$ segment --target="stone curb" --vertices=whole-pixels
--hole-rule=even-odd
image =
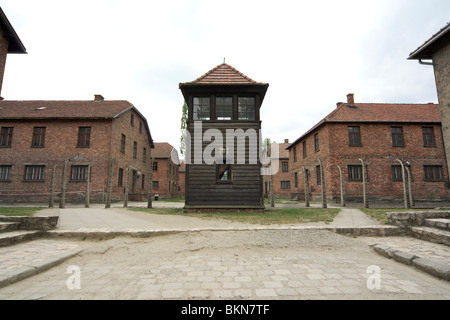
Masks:
[[[147,230],[130,229],[126,230],[92,229],[66,230],[50,230],[42,233],[42,237],[55,238],[72,238],[84,240],[103,240],[121,236],[140,237],[148,237],[189,232],[203,232],[214,231],[218,232],[229,231],[254,231],[277,230],[325,230],[348,236],[397,236],[404,235],[404,229],[396,226],[376,226],[354,227],[325,227],[321,226],[289,227],[261,227],[236,228],[210,228],[188,229]]]
[[[423,258],[410,253],[393,249],[383,245],[375,244],[371,246],[373,250],[384,257],[391,258],[396,261],[407,265],[415,267],[436,277],[441,278],[445,280],[450,281],[450,265],[445,263],[427,258]]]
[[[82,249],[73,249],[66,252],[55,258],[48,259],[44,261],[33,263],[31,265],[22,267],[18,269],[12,270],[4,274],[0,275],[0,288],[2,288],[12,284],[43,272],[47,270],[60,264],[66,260],[82,252]]]

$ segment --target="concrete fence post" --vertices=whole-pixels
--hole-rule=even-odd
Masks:
[[[129,188],[130,180],[132,172],[131,167],[131,165],[129,165],[127,169],[127,178],[126,182],[125,191],[124,202],[123,207],[127,207],[128,206]]]
[[[66,189],[66,173],[69,160],[65,160],[64,163],[62,175],[61,192],[61,198],[59,207],[61,208],[65,208]]]
[[[363,198],[364,208],[369,208],[368,196],[367,191],[367,186],[366,167],[366,163],[360,157],[359,161],[361,162],[362,166],[362,170],[363,188]]]
[[[105,204],[105,208],[110,208],[111,204],[111,197],[112,187],[113,173],[113,169],[115,161],[115,160],[113,157],[110,161],[109,172],[108,178],[106,195]]]
[[[148,199],[147,208],[152,208],[152,203],[153,185],[153,165],[154,159],[152,156],[150,159],[150,165],[149,180],[148,195]]]
[[[53,170],[52,168],[51,185],[49,205],[49,208],[53,208],[54,206],[54,201],[55,183],[56,169],[57,165],[54,165]]]
[[[345,201],[344,186],[343,175],[341,167],[338,164],[337,168],[338,167],[340,175],[340,194],[341,206],[346,206]]]
[[[322,162],[319,157],[318,161],[319,161],[320,174],[321,186],[322,193],[321,191],[322,203],[322,208],[327,208],[326,191],[325,181],[324,176],[323,166]]]
[[[409,203],[410,207],[414,207],[415,205],[413,193],[412,186],[412,178],[409,166],[407,164],[405,167],[407,175],[408,184],[409,198]]]
[[[90,179],[91,165],[89,164],[87,168],[86,177],[86,188],[85,203],[85,207],[88,208],[90,207]]]
[[[309,188],[308,173],[307,169],[303,166],[302,168],[303,170],[304,180],[305,198],[305,206],[308,207],[310,206],[309,199]]]

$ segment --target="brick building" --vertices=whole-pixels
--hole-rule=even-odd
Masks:
[[[414,59],[419,61],[419,63],[427,65],[432,65],[434,70],[436,86],[438,95],[444,140],[445,149],[447,157],[447,167],[450,167],[450,23],[449,23],[440,30],[422,45],[409,55],[409,59],[413,60]]]
[[[55,201],[86,201],[99,202],[109,200],[141,200],[147,197],[151,150],[153,143],[147,121],[129,101],[107,101],[100,95],[96,95],[93,101],[0,101],[0,202],[48,201],[54,189]]]
[[[155,147],[152,153],[153,163],[153,194],[157,194],[162,198],[171,198],[180,196],[181,190],[179,179],[179,173],[180,163],[177,150],[173,146],[165,142],[163,143],[154,143]]]
[[[186,164],[184,160],[180,160],[179,175],[179,191],[180,197],[185,197],[185,192],[186,174]]]
[[[278,169],[276,173],[272,176],[268,175],[263,175],[263,190],[265,199],[270,197],[270,183],[273,183],[273,190],[275,198],[290,198],[292,190],[291,187],[291,174],[289,170],[289,152],[286,148],[291,145],[290,144],[288,139],[285,139],[284,143],[275,143],[271,144],[270,149],[278,148],[278,158],[276,159],[272,157],[271,163],[278,163]]]
[[[304,196],[305,189],[309,189],[310,199],[322,200],[322,190],[327,201],[340,202],[342,193],[345,201],[392,201],[409,199],[414,201],[449,200],[448,178],[438,104],[395,104],[355,103],[353,94],[349,93],[347,103],[338,103],[337,108],[288,147],[289,153],[292,190]],[[341,173],[343,192],[341,193]],[[305,184],[305,171],[308,179]]]
[[[27,54],[26,49],[17,34],[9,21],[1,8],[0,9],[0,94],[2,87],[3,83],[3,79],[6,63],[7,54]]]

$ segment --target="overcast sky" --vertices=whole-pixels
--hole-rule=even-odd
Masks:
[[[101,94],[108,100],[129,100],[147,119],[155,142],[168,142],[179,149],[181,111],[184,100],[178,86],[180,82],[192,81],[223,62],[226,57],[226,62],[254,80],[269,83],[269,88],[261,109],[262,135],[278,142],[288,139],[292,142],[333,110],[337,101],[345,101],[348,93],[355,93],[355,102],[406,103],[438,102],[432,67],[421,65],[416,61],[407,60],[409,54],[450,21],[450,0],[373,0],[337,1],[237,0],[217,1],[213,0],[169,1],[137,0],[0,0],[1,6],[27,50],[27,55],[10,54],[7,59],[2,95],[6,100],[92,100],[95,94]]]

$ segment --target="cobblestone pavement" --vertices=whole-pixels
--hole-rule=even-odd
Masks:
[[[151,299],[252,299],[265,300],[310,299],[437,299],[450,300],[450,283],[432,276],[412,267],[401,264],[376,254],[367,244],[375,239],[349,237],[322,230],[263,230],[259,231],[220,231],[190,232],[147,238],[135,238],[123,237],[102,241],[37,240],[0,250],[0,258],[8,249],[19,253],[26,249],[31,260],[37,257],[44,259],[47,254],[83,250],[81,253],[46,271],[0,289],[0,299]],[[400,245],[402,238],[391,237],[388,239]],[[2,260],[1,268],[7,268],[8,264]]]

